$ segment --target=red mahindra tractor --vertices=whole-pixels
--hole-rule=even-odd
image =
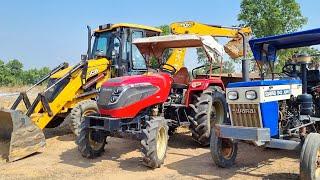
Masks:
[[[227,110],[225,98],[223,91],[224,87],[223,83],[220,78],[211,77],[212,71],[221,67],[214,67],[211,62],[210,67],[202,66],[191,71],[195,79],[190,80],[188,71],[186,67],[177,68],[173,65],[163,64],[157,69],[152,70],[144,75],[125,76],[108,80],[102,85],[97,102],[99,109],[99,114],[93,114],[86,116],[81,125],[80,134],[77,140],[79,150],[84,157],[93,158],[100,155],[104,150],[107,136],[123,136],[132,135],[141,140],[143,159],[144,164],[152,168],[160,167],[163,164],[166,153],[168,140],[168,131],[173,132],[175,128],[181,125],[188,124],[192,131],[194,139],[203,144],[209,144],[210,126],[215,121],[220,122],[225,120]],[[136,39],[134,42],[146,59],[150,59],[151,55],[160,58],[165,49],[172,48],[203,47],[210,61],[223,54],[223,47],[216,42],[213,37],[209,36],[183,35],[171,35],[169,36],[162,36]],[[200,75],[195,72],[203,67],[206,73]]]

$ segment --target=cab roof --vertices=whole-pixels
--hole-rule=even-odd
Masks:
[[[249,43],[254,56],[255,60],[260,61],[272,61],[272,62],[276,61],[276,51],[281,49],[285,49],[301,47],[310,46],[320,44],[320,28],[316,28],[318,29],[314,29],[303,31],[291,33],[279,35],[260,38],[250,40]]]
[[[135,28],[140,29],[151,31],[157,32],[161,33],[162,31],[163,30],[154,27],[137,24],[125,23],[118,23],[116,24],[108,24],[99,26],[99,29],[96,29],[95,32],[103,32],[108,31],[121,27]],[[106,27],[103,27],[104,26]]]

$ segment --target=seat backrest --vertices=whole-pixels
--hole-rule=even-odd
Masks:
[[[175,75],[174,73],[173,80],[174,80],[173,82],[177,84],[181,84],[188,85],[190,80],[188,69],[186,67],[182,67],[178,72],[177,71]]]

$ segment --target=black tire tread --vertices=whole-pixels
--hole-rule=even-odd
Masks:
[[[305,140],[305,141],[302,148],[300,158],[300,179],[304,179],[302,180],[308,179],[313,180],[315,179],[313,170],[315,165],[315,159],[317,155],[317,151],[320,146],[320,140],[319,142],[320,136],[320,134],[316,133],[310,133]]]
[[[78,145],[78,149],[81,154],[83,157],[91,159],[94,158],[101,156],[101,155],[104,151],[105,143],[106,145],[105,139],[101,148],[97,150],[92,149],[89,143],[89,128],[85,126],[85,124],[83,121],[79,127],[80,127],[79,131],[80,130],[79,136],[77,136],[76,143]]]
[[[76,105],[71,111],[67,117],[66,116],[65,121],[70,122],[68,123],[72,132],[77,136],[79,136],[80,132],[80,127],[82,115],[82,113],[88,109],[92,109],[98,112],[98,108],[96,102],[92,100],[85,100],[76,104]]]
[[[191,110],[194,115],[194,118],[197,123],[197,127],[191,127],[193,132],[192,135],[194,140],[203,146],[208,146],[209,144],[210,132],[210,122],[208,122],[209,117],[210,115],[208,111],[210,109],[209,107],[213,101],[214,95],[214,93],[220,93],[224,95],[224,92],[221,87],[217,86],[210,86],[209,88],[204,91],[200,94],[199,98],[194,98],[195,100],[192,105],[190,103]]]
[[[167,124],[165,120],[161,118],[152,118],[151,120],[146,122],[147,124],[146,128],[142,130],[142,134],[141,147],[142,145],[141,151],[143,155],[143,164],[151,168],[158,168],[164,163],[165,155],[163,159],[159,159],[157,158],[156,149],[156,140],[158,128],[161,126],[165,127],[167,133],[168,133],[168,125]],[[168,134],[167,134],[167,137],[169,137]]]

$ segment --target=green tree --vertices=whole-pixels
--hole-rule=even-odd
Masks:
[[[228,59],[230,60],[223,60],[222,63],[222,72],[225,73],[231,73],[235,72],[235,63],[233,59]],[[199,63],[202,64],[209,64],[208,58],[203,48],[196,48],[198,57],[197,58]],[[221,59],[219,59],[223,57],[216,57],[215,60],[217,61],[212,62],[213,66],[220,66],[221,64]],[[213,72],[215,73],[219,73],[220,72],[220,68]],[[209,69],[204,69],[204,71],[207,71]]]
[[[170,26],[168,25],[160,25],[160,26],[156,28],[158,28],[162,30],[161,36],[162,35],[169,35],[170,33]]]
[[[238,15],[238,20],[244,25],[249,26],[252,28],[254,36],[258,37],[262,37],[280,34],[294,32],[298,30],[307,23],[307,18],[303,16],[301,12],[300,5],[294,0],[242,0],[240,7],[241,7],[241,11]],[[276,66],[276,72],[280,72],[286,60],[292,56],[296,49],[290,49],[288,50],[284,50],[278,53],[279,57],[278,63]],[[253,70],[257,69],[254,66],[252,69]]]
[[[23,65],[19,60],[13,59],[15,60],[11,60],[6,63],[3,62],[5,61],[0,60],[0,86],[5,86],[24,85],[28,85],[36,83],[39,80],[50,72],[50,69],[47,67],[45,67],[38,69],[35,68],[23,71]]]
[[[256,37],[261,37],[279,34],[297,31],[305,24],[307,23],[307,18],[303,16],[300,9],[300,5],[294,0],[243,0],[240,6],[241,10],[238,16],[238,20],[243,23],[243,24],[252,28],[253,32]]]
[[[28,71],[24,71],[22,80],[23,82],[23,84],[34,84],[42,78],[49,73],[50,73],[50,69],[47,67],[43,67],[45,68],[37,69],[35,68],[27,70]]]

